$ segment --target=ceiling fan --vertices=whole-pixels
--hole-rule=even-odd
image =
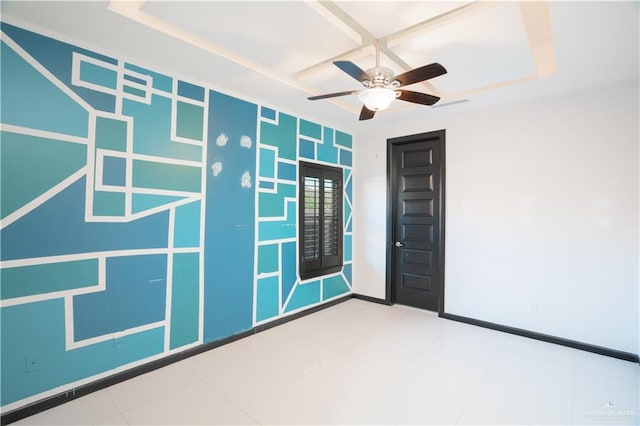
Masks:
[[[402,89],[402,87],[434,78],[447,73],[446,69],[439,63],[434,63],[417,68],[395,76],[391,69],[379,66],[379,41],[376,39],[376,67],[364,71],[351,61],[336,61],[332,63],[347,74],[361,83],[366,89],[347,91],[308,97],[309,100],[316,100],[358,94],[360,99],[364,104],[360,113],[359,120],[367,120],[373,118],[376,112],[387,108],[395,98],[408,102],[431,106],[440,100],[439,97],[423,93]]]

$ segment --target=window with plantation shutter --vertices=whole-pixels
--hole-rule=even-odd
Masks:
[[[306,279],[339,271],[342,267],[342,243],[343,239],[342,220],[342,169],[323,165],[300,162],[299,230],[300,242],[299,247],[300,265],[300,275],[302,279]]]

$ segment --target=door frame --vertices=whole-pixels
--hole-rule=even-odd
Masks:
[[[438,237],[440,242],[438,249],[438,267],[440,268],[441,282],[438,304],[438,316],[442,316],[444,312],[445,276],[445,193],[446,183],[445,163],[446,130],[440,130],[387,139],[387,218],[386,241],[386,277],[385,304],[395,304],[395,298],[394,289],[392,284],[394,263],[397,250],[393,250],[395,222],[394,211],[394,201],[396,197],[397,183],[392,171],[396,159],[393,153],[393,146],[427,140],[433,140],[440,144],[440,151],[441,177],[439,187],[440,210],[437,215],[440,226]]]

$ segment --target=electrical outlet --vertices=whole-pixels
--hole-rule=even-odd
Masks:
[[[26,372],[29,373],[39,370],[41,367],[41,359],[40,355],[32,355],[26,357]]]
[[[530,302],[528,310],[530,314],[531,312],[532,314],[537,313],[538,309],[538,307],[536,303],[531,303]]]

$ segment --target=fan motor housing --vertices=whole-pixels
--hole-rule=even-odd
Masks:
[[[368,88],[375,87],[385,87],[389,85],[392,81],[394,74],[392,70],[388,68],[384,67],[375,67],[367,70],[366,72],[373,80],[365,80],[362,82],[364,86]]]

